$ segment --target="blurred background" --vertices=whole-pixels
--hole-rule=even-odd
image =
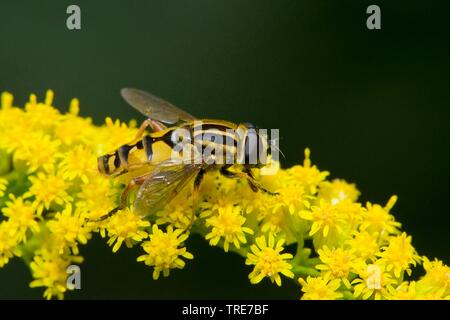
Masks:
[[[321,170],[329,170],[332,178],[343,178],[356,184],[362,193],[361,200],[384,204],[393,193],[400,197],[392,212],[408,234],[413,235],[413,243],[420,254],[450,262],[449,239],[449,175],[450,57],[448,7],[436,1],[428,5],[411,1],[254,0],[136,1],[2,1],[0,5],[0,90],[14,93],[16,105],[23,105],[32,91],[43,99],[46,89],[51,88],[56,92],[55,105],[66,111],[71,97],[80,98],[82,116],[91,116],[98,125],[107,117],[144,120],[118,95],[121,87],[137,87],[154,93],[182,107],[198,117],[221,118],[237,122],[250,121],[264,128],[280,128],[281,147],[286,156],[283,165],[290,166],[303,161],[303,148],[311,147],[313,161]],[[80,251],[86,259],[82,266],[82,290],[68,293],[66,298],[299,298],[299,286],[287,279],[281,289],[267,281],[255,286],[250,284],[247,277],[251,270],[240,257],[209,246],[206,241],[194,236],[186,244],[196,258],[182,270],[173,271],[169,278],[153,281],[151,268],[135,261],[141,249],[123,249],[114,255],[103,239],[95,238]],[[42,290],[27,288],[32,276],[20,259],[14,259],[0,271],[0,298],[41,298]],[[382,12],[382,30],[371,31],[366,28],[366,9],[369,4],[379,4]],[[77,3],[81,9],[81,31],[69,31],[66,27],[66,7]]]

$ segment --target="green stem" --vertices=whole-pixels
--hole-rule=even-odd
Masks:
[[[295,266],[292,270],[293,273],[298,276],[304,277],[311,276],[316,277],[320,275],[320,272],[313,268],[302,266]]]
[[[3,175],[4,175],[11,171],[11,162],[12,156],[2,149],[0,149],[0,176]]]
[[[293,266],[295,266],[299,265],[302,257],[303,250],[304,244],[304,240],[303,235],[304,234],[300,233],[297,238],[297,246],[296,253],[291,263],[292,263]]]
[[[320,258],[309,258],[311,259],[307,259],[303,264],[305,266],[310,267],[314,267],[318,264],[322,262],[321,261]]]
[[[342,291],[343,296],[344,300],[353,300],[355,299],[353,295],[350,291],[346,290],[344,291]]]

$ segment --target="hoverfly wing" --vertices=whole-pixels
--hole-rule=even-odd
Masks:
[[[168,125],[174,124],[180,121],[192,121],[196,119],[195,117],[184,111],[172,104],[150,93],[141,90],[130,88],[124,88],[120,91],[122,96],[126,101],[129,104],[143,114],[151,119],[156,120]]]
[[[195,164],[186,164],[182,162],[169,160],[156,169],[141,186],[138,191],[134,203],[134,211],[143,217],[155,213],[162,208],[173,199],[176,195],[180,193],[186,184],[190,182],[198,173],[201,169],[201,165]]]

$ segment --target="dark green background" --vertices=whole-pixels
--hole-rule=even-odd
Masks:
[[[405,231],[413,235],[413,242],[419,253],[450,262],[449,241],[449,138],[450,78],[448,8],[438,2],[386,1],[244,1],[230,0],[160,1],[1,1],[0,9],[0,89],[12,92],[21,106],[32,92],[36,92],[42,99],[46,88],[56,91],[56,105],[66,109],[71,97],[79,97],[83,116],[93,116],[98,124],[105,116],[120,117],[125,120],[134,117],[142,118],[120,99],[120,87],[139,87],[162,96],[200,117],[222,118],[234,121],[250,121],[266,128],[280,128],[282,149],[286,155],[285,166],[303,161],[303,148],[310,146],[314,163],[332,173],[331,177],[341,177],[357,184],[362,193],[362,199],[384,204],[392,194],[398,194],[399,200],[393,212]],[[209,246],[201,239],[192,236],[187,248],[197,257],[182,270],[173,271],[170,278],[152,281],[150,268],[134,261],[141,249],[122,249],[114,256],[103,240],[95,239],[81,250],[87,261],[82,265],[82,290],[67,294],[69,298],[298,298],[299,286],[287,280],[281,289],[265,281],[259,286],[249,285],[247,276],[251,269],[239,257]],[[0,270],[0,298],[40,298],[42,290],[26,288],[31,278],[27,268],[18,258]],[[67,31],[65,23],[67,6],[73,3],[80,4],[82,12],[82,31]],[[367,5],[377,3],[382,8],[382,30],[370,31],[365,26]]]

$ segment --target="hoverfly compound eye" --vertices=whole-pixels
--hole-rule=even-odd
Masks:
[[[259,137],[256,128],[252,128],[248,127],[247,134],[245,140],[245,163],[248,164],[257,164],[258,160],[258,151]]]
[[[257,127],[253,124],[249,122],[245,122],[244,125],[249,129],[257,129]]]

